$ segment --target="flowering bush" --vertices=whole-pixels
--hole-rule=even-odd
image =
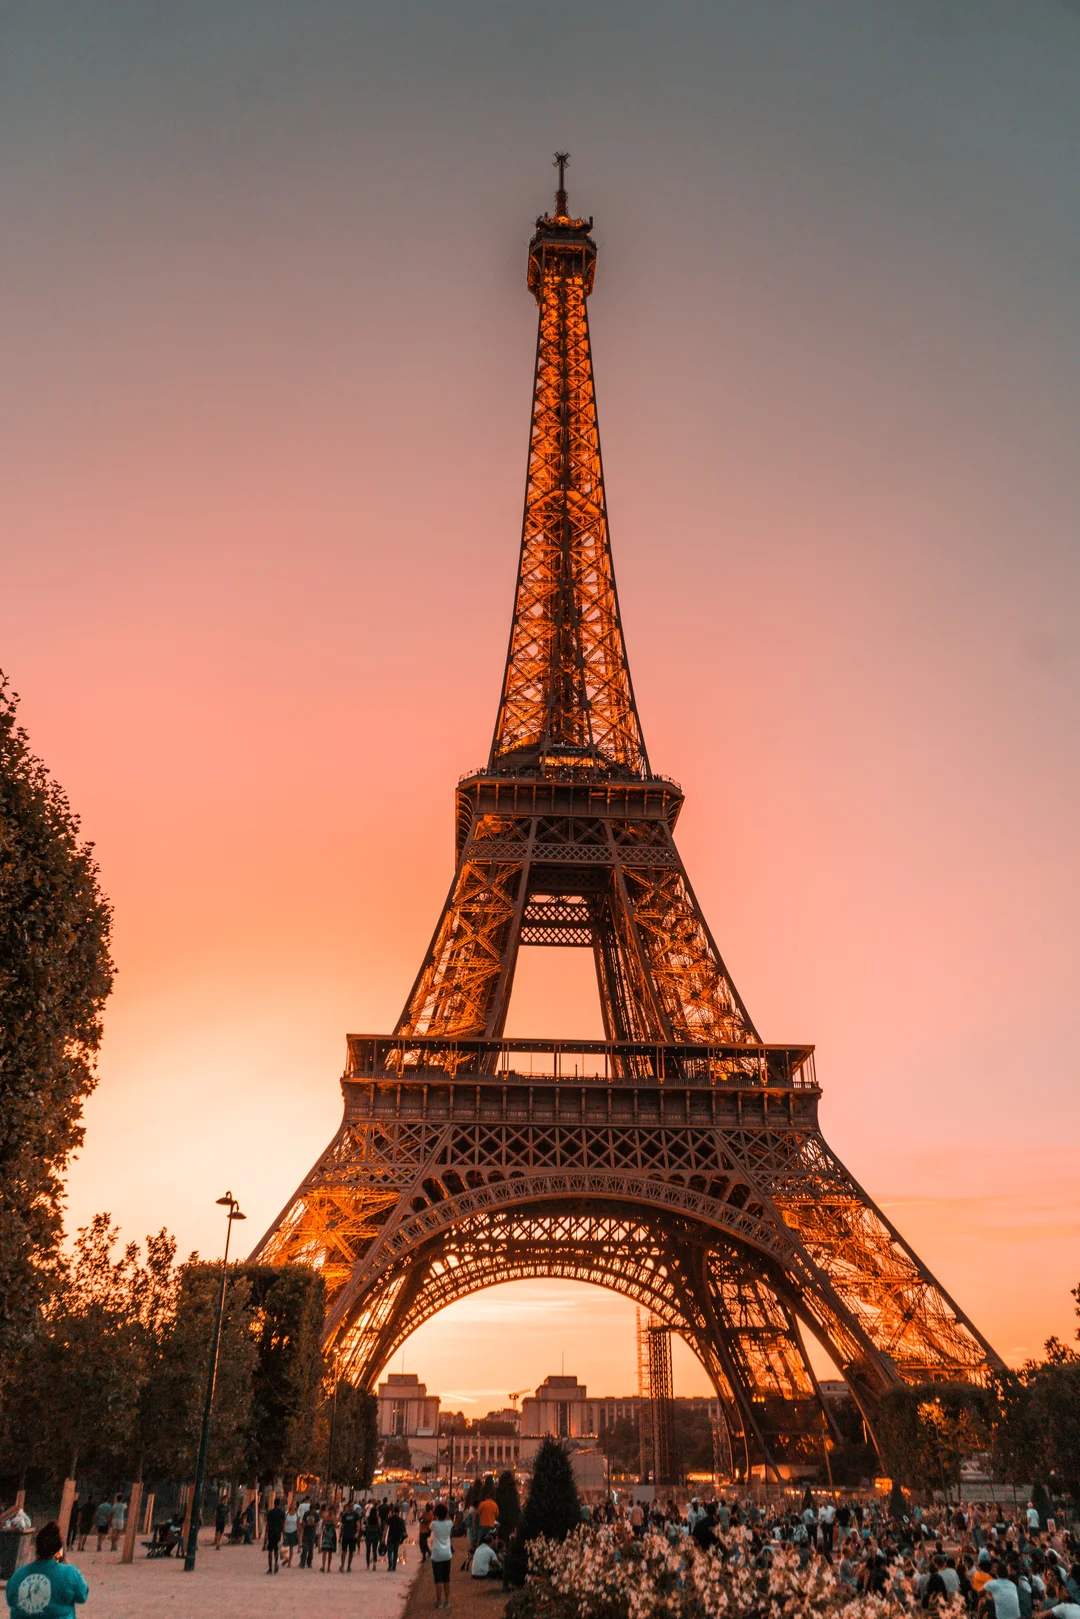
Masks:
[[[716,1551],[704,1551],[687,1535],[673,1542],[655,1532],[638,1541],[611,1527],[581,1528],[561,1543],[540,1539],[530,1545],[529,1584],[511,1600],[507,1619],[891,1619],[906,1619],[910,1608],[900,1595],[881,1596],[857,1593],[840,1581],[824,1558],[813,1558],[802,1568],[797,1550],[779,1546],[763,1558],[754,1553],[747,1530],[733,1531],[727,1538],[727,1558]],[[939,1619],[961,1619],[964,1607],[958,1599],[938,1610]]]

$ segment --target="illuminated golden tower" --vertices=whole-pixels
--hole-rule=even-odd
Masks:
[[[569,214],[564,154],[554,212],[539,219],[529,248],[528,283],[540,310],[520,565],[506,666],[488,765],[456,789],[456,872],[425,958],[393,1035],[349,1037],[342,1127],[254,1253],[265,1261],[303,1260],[322,1268],[331,1299],[325,1337],[343,1372],[370,1386],[405,1338],[449,1302],[497,1282],[536,1276],[570,1277],[619,1290],[687,1339],[715,1384],[742,1467],[820,1451],[824,1408],[803,1335],[815,1336],[840,1369],[872,1430],[881,1394],[897,1380],[982,1379],[1000,1360],[829,1149],[820,1131],[813,1048],[763,1044],[732,982],[692,891],[673,838],[683,793],[649,764],[627,664],[609,541],[587,310],[597,257],[591,222]],[[603,1042],[503,1038],[519,945],[572,945],[593,950],[606,1033]]]

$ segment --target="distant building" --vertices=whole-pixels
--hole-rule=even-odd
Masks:
[[[596,1401],[589,1405],[586,1388],[572,1375],[552,1375],[547,1378],[533,1396],[526,1396],[522,1401],[521,1430],[523,1439],[551,1436],[566,1439],[597,1434]]]
[[[521,1460],[521,1448],[519,1436],[514,1424],[496,1419],[483,1418],[470,1423],[466,1431],[443,1437],[444,1458],[449,1444],[453,1444],[454,1470],[458,1476],[469,1476],[515,1469]]]
[[[850,1396],[850,1388],[844,1379],[819,1379],[819,1386],[823,1400],[827,1403],[839,1404]]]
[[[390,1373],[378,1389],[378,1430],[381,1439],[399,1439],[408,1444],[413,1469],[435,1465],[438,1440],[440,1398],[436,1395],[428,1396],[426,1387],[415,1374]]]

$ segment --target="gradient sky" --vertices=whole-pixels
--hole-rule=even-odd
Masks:
[[[451,872],[453,782],[486,755],[501,674],[519,529],[536,313],[523,281],[531,220],[551,202],[553,148],[571,149],[570,203],[595,217],[600,257],[592,317],[610,510],[626,633],[650,757],[687,789],[679,843],[723,953],[766,1039],[816,1041],[826,1137],[1005,1356],[1016,1361],[1073,1325],[1068,1289],[1080,1279],[1077,1065],[1077,659],[1080,367],[1080,6],[1046,0],[747,1],[429,0],[0,1],[0,322],[5,360],[0,423],[0,662],[12,675],[34,743],[80,810],[116,909],[117,980],[85,1146],[70,1178],[70,1225],[105,1207],[135,1237],[166,1223],[186,1250],[221,1251],[215,1198],[228,1186],[242,1198],[254,1242],[336,1129],[345,1032],[390,1029],[418,965]],[[492,1290],[430,1322],[406,1349],[406,1366],[474,1412],[559,1368],[559,1356],[599,1394],[633,1387],[632,1306],[556,1281]],[[510,1032],[588,1036],[600,1023],[588,954],[525,951]],[[680,1350],[676,1388],[705,1388],[704,1373]]]

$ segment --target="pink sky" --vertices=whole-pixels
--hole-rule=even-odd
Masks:
[[[601,252],[592,319],[613,539],[629,653],[651,760],[687,791],[679,844],[725,958],[766,1039],[816,1042],[826,1137],[1004,1356],[1019,1360],[1073,1325],[1069,1290],[1080,1278],[1076,1177],[1078,333],[1078,20],[1051,4],[949,9],[830,4],[777,30],[758,6],[574,7],[571,59],[527,8],[338,5],[202,7],[140,20],[109,0],[94,15],[24,13],[7,31],[15,65],[0,120],[7,189],[0,648],[34,742],[81,812],[116,909],[117,984],[84,1148],[70,1179],[71,1226],[104,1207],[135,1237],[166,1223],[185,1249],[220,1250],[215,1198],[228,1186],[243,1199],[254,1242],[336,1128],[345,1032],[390,1029],[414,975],[450,875],[453,782],[486,755],[501,674],[519,530],[535,314],[524,284],[525,242],[551,191],[550,150],[571,147],[570,201],[595,217]],[[633,1386],[632,1308],[615,1297],[551,1282],[479,1295],[429,1324],[406,1350],[407,1368],[482,1409],[565,1364],[601,1393]],[[584,1036],[599,1027],[588,953],[526,952],[510,1032]],[[683,1391],[706,1386],[686,1353],[675,1367]]]

